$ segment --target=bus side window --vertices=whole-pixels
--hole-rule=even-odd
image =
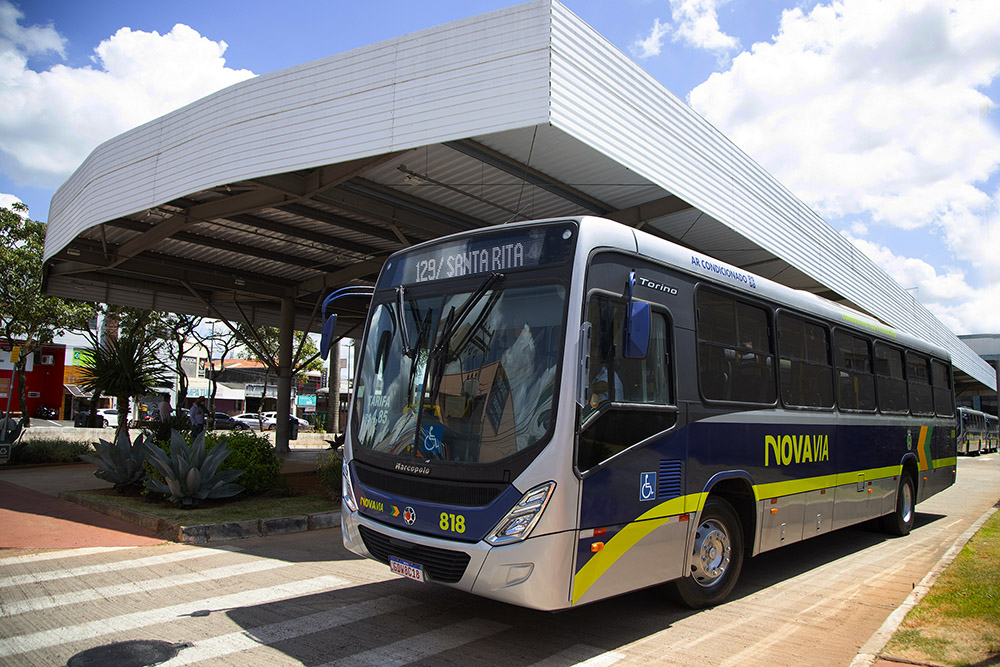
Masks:
[[[878,400],[880,411],[892,413],[907,413],[907,400],[906,383],[903,373],[903,360],[902,351],[878,341],[875,346],[877,378]]]
[[[699,382],[703,397],[712,400],[735,401],[753,403],[773,404],[776,398],[773,355],[770,340],[769,313],[763,308],[739,301],[727,296],[702,289],[697,293]]]
[[[832,371],[830,362],[828,334],[826,328],[818,324],[781,312],[778,317],[780,380],[781,393],[784,404],[799,407],[830,408],[834,405]]]
[[[949,365],[946,363],[937,359],[931,359],[934,410],[937,415],[943,417],[951,417],[954,413],[954,393],[952,389]]]
[[[837,396],[840,410],[874,411],[876,407],[875,394],[875,383],[872,367],[871,354],[868,341],[838,329],[834,334],[835,346],[835,359],[838,377]]]
[[[934,410],[930,371],[928,358],[908,350],[906,354],[907,366],[907,380],[910,410],[914,414],[921,414],[926,415],[933,414]]]

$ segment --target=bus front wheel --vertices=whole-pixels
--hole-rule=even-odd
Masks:
[[[740,520],[732,505],[721,497],[710,497],[705,504],[694,536],[690,575],[669,583],[671,596],[681,603],[695,609],[710,607],[723,602],[733,590],[741,570],[744,552],[743,539]]]
[[[895,510],[881,518],[882,529],[887,533],[898,536],[908,535],[914,525],[916,496],[913,479],[911,475],[903,473],[900,479]]]

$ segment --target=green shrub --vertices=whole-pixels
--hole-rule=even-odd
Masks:
[[[153,466],[160,475],[160,479],[148,479],[145,484],[150,491],[168,495],[171,502],[180,507],[187,508],[197,507],[200,500],[228,498],[242,492],[244,487],[233,482],[242,474],[242,470],[219,470],[229,453],[225,439],[220,439],[210,450],[206,447],[204,431],[189,444],[180,432],[174,431],[171,436],[169,457],[152,437],[147,435],[143,444],[148,456],[147,462]]]
[[[22,440],[12,447],[9,465],[19,465],[69,463],[77,461],[80,455],[92,453],[88,444],[58,440],[38,440],[26,441]]]
[[[210,433],[206,438],[206,443],[213,445],[217,439],[226,441],[230,454],[221,466],[220,471],[237,469],[244,471],[239,483],[244,486],[247,494],[255,495],[267,492],[275,488],[279,483],[283,461],[277,457],[267,436],[250,431],[234,431],[222,438]]]
[[[128,431],[122,430],[116,434],[116,439],[114,443],[101,439],[94,444],[95,455],[82,455],[82,459],[97,466],[96,477],[114,484],[114,488],[120,493],[138,493],[147,475],[144,465],[146,458],[143,442],[148,436],[141,434],[137,435],[134,442],[130,442]]]
[[[324,486],[329,492],[332,498],[339,501],[341,497],[342,487],[342,474],[343,464],[341,451],[337,450],[329,453],[317,456],[317,475]]]

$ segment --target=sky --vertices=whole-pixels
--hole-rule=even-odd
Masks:
[[[563,0],[569,8],[725,134],[862,251],[957,334],[1000,332],[1000,0]],[[51,196],[98,144],[127,130],[244,79],[451,21],[516,4],[516,0],[429,0],[422,2],[203,0],[148,3],[131,0],[0,0],[0,205],[23,200],[32,219],[47,220]]]

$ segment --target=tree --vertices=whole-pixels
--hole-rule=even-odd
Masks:
[[[17,379],[19,402],[26,427],[30,421],[27,409],[26,365],[29,357],[44,345],[51,344],[55,336],[74,330],[85,330],[88,322],[96,313],[94,304],[68,301],[61,298],[44,296],[41,291],[43,250],[46,224],[28,219],[28,207],[16,201],[9,208],[0,206],[0,263],[3,267],[0,277],[0,338],[6,348],[20,347],[14,362],[14,373]]]
[[[91,332],[92,347],[87,351],[81,376],[81,386],[95,393],[116,397],[119,418],[115,438],[116,443],[122,431],[127,429],[128,421],[127,417],[130,398],[148,393],[151,388],[158,386],[169,379],[168,369],[157,356],[162,343],[151,334],[149,326],[150,312],[145,310],[146,316],[131,317],[116,336],[106,336],[100,340]]]
[[[189,384],[187,374],[183,366],[184,357],[191,351],[191,346],[188,342],[202,322],[202,317],[188,315],[157,312],[154,316],[155,324],[152,328],[153,334],[167,342],[164,350],[168,359],[173,363],[173,369],[177,377],[178,390],[175,398],[174,405],[179,408],[183,406],[186,400]]]
[[[210,393],[208,401],[208,429],[212,430],[215,426],[215,400],[218,384],[218,380],[225,368],[225,360],[232,352],[240,346],[240,340],[236,333],[225,326],[220,326],[218,333],[214,322],[211,327],[211,332],[207,337],[197,330],[192,330],[192,335],[200,346],[206,351],[208,362],[206,375],[210,381]],[[215,366],[216,354],[218,352],[218,366]]]

